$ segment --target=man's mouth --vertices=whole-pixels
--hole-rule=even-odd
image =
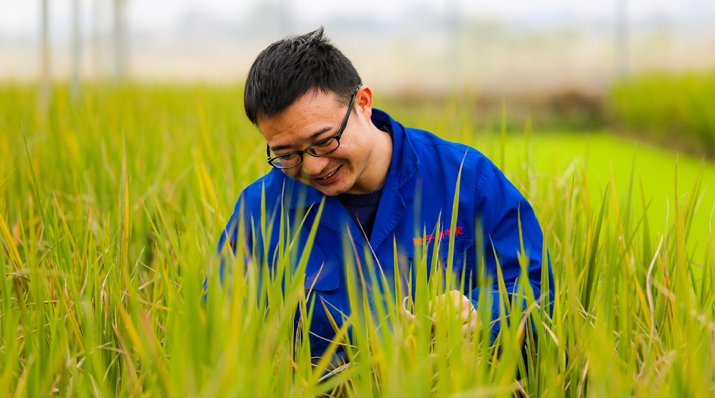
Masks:
[[[313,179],[319,184],[322,185],[326,185],[332,183],[336,179],[338,174],[341,169],[342,165],[339,165],[335,170],[323,177]]]
[[[337,172],[339,168],[336,168],[335,170],[326,176],[319,179],[321,180],[325,180],[332,176]]]

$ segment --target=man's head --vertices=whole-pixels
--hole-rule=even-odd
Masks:
[[[268,157],[284,156],[294,152],[290,159],[276,159],[273,164],[281,167],[286,174],[331,196],[346,192],[366,192],[379,188],[384,180],[391,156],[391,142],[388,136],[375,128],[370,119],[372,108],[372,93],[368,87],[362,86],[359,75],[349,60],[328,41],[322,28],[304,35],[289,37],[274,43],[261,52],[249,71],[244,94],[244,105],[247,116],[261,131],[270,149]]]

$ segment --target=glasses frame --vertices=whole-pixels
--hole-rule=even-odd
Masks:
[[[266,143],[267,153],[267,162],[272,166],[279,169],[289,169],[300,165],[303,161],[303,154],[306,153],[314,157],[321,157],[332,153],[340,147],[340,139],[345,129],[354,105],[355,98],[359,90],[362,85],[360,83],[353,94],[346,114],[336,134],[322,139],[315,142],[303,150],[291,152],[273,157],[270,156],[270,146]],[[311,148],[324,143],[332,139],[336,139],[338,144],[334,149],[322,154],[318,154]],[[283,167],[277,165],[273,163],[275,160],[296,154],[300,155],[300,161],[294,165]]]

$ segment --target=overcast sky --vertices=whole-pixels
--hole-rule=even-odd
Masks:
[[[461,15],[489,19],[525,22],[548,25],[610,18],[614,15],[617,1],[627,1],[630,17],[635,20],[654,18],[664,19],[675,25],[686,25],[691,21],[698,22],[711,21],[715,26],[715,0],[615,0],[609,1],[593,0],[589,1],[561,0],[503,0],[497,1],[475,0],[363,0],[354,2],[330,0],[127,0],[130,29],[148,31],[168,29],[190,14],[199,11],[204,14],[229,21],[244,18],[263,2],[289,8],[294,19],[311,23],[320,23],[327,18],[342,17],[373,17],[387,21],[398,18],[415,9],[429,10],[435,14],[444,13],[451,7],[458,7]],[[0,0],[0,34],[6,39],[21,36],[34,36],[38,33],[40,0]],[[50,0],[53,31],[64,32],[69,20],[71,0]],[[107,9],[112,0],[81,0],[85,21],[90,17],[93,3],[99,2]]]

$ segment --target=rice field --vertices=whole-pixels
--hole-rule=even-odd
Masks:
[[[491,157],[534,205],[550,252],[556,295],[553,313],[540,310],[540,302],[525,289],[518,300],[504,296],[500,306],[512,309],[493,345],[488,338],[489,311],[478,311],[481,330],[466,336],[450,310],[435,314],[441,327],[433,329],[428,302],[453,284],[448,274],[417,272],[415,301],[406,311],[395,293],[406,288],[352,264],[345,264],[353,310],[348,322],[353,333],[339,329],[329,351],[343,344],[351,362],[326,374],[327,358],[313,366],[307,339],[311,311],[300,274],[306,259],[291,260],[291,230],[281,238],[286,249],[279,257],[283,279],[259,278],[264,266],[227,261],[229,279],[220,284],[215,246],[242,188],[268,171],[262,138],[243,116],[241,86],[86,86],[79,101],[71,101],[67,86],[56,86],[48,114],[38,113],[35,87],[6,84],[0,88],[0,300],[0,390],[17,397],[64,396],[438,396],[442,397],[517,396],[570,397],[592,396],[701,397],[715,395],[715,310],[715,257],[712,230],[714,165],[652,148],[632,145],[598,132],[589,135],[537,134],[529,130],[487,132],[452,104],[442,112],[411,114],[405,109],[385,109],[405,124],[429,129],[446,138],[471,144]],[[357,280],[388,284],[384,294],[369,298]],[[299,334],[292,333],[296,316],[301,316]],[[202,284],[207,278],[209,295],[206,300]]]

